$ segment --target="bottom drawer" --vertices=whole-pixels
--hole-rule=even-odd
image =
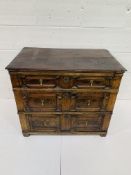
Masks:
[[[95,112],[89,112],[86,114],[78,114],[80,113],[72,114],[30,114],[26,115],[26,118],[31,132],[57,132],[59,133],[66,132],[70,133],[75,132],[86,132],[97,131],[101,131],[102,126],[104,117],[104,115],[103,113]]]
[[[46,131],[50,132],[55,131],[59,131],[60,123],[60,119],[59,115],[46,115],[30,114],[32,115],[28,115],[28,117],[27,117],[29,122],[30,130],[35,132],[39,131],[43,132],[42,131],[44,132]]]

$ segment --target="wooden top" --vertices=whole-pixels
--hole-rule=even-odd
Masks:
[[[45,70],[52,71],[72,71],[93,72],[105,72],[109,71],[109,72],[113,71],[123,72],[127,70],[112,56],[108,50],[100,49],[59,49],[39,48],[29,48],[27,47],[22,49],[22,50],[16,57],[6,68],[6,69],[14,71],[47,71]]]

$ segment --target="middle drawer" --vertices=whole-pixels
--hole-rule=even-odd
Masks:
[[[75,92],[77,93],[71,92],[50,92],[50,93],[35,91],[22,91],[23,100],[24,108],[25,111],[34,112],[55,111],[53,112],[62,111],[95,111],[106,110],[107,104],[108,104],[108,100],[110,93],[99,92],[93,93],[95,92]]]

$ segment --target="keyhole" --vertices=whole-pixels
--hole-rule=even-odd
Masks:
[[[41,105],[44,106],[44,100],[41,100]]]
[[[64,82],[67,83],[69,82],[69,77],[64,77]]]

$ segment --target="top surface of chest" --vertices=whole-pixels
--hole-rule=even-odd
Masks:
[[[125,68],[111,55],[109,51],[102,49],[58,49],[38,48],[30,48],[26,47],[28,48],[23,48],[22,50],[10,64],[6,67],[8,70],[27,71],[72,71],[93,72],[108,72],[106,71],[112,72],[116,71],[120,72],[124,72]]]

